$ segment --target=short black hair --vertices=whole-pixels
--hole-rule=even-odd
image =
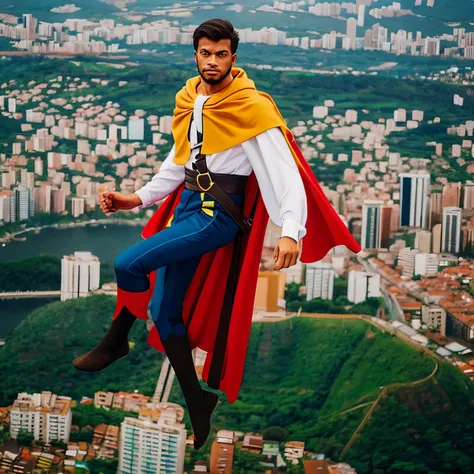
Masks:
[[[235,54],[237,50],[239,40],[239,36],[237,32],[229,21],[224,19],[212,19],[203,23],[197,27],[193,34],[193,41],[195,52],[198,48],[199,39],[203,38],[207,38],[215,42],[217,42],[223,39],[231,39],[231,50],[232,54]]]

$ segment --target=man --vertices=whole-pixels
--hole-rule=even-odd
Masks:
[[[334,245],[345,245],[356,253],[361,249],[325,197],[271,97],[267,93],[259,92],[243,70],[235,67],[238,34],[227,20],[215,19],[203,23],[194,32],[195,61],[200,75],[190,79],[177,95],[172,127],[174,146],[159,171],[145,187],[130,195],[114,192],[102,193],[100,206],[106,213],[150,205],[167,197],[142,232],[145,240],[121,253],[115,261],[118,291],[116,309],[109,333],[92,351],[74,361],[75,368],[88,371],[100,370],[129,352],[127,335],[136,318],[147,319],[148,306],[155,325],[149,335],[150,345],[167,354],[183,391],[193,427],[196,450],[204,444],[210,429],[210,419],[218,401],[217,395],[202,389],[195,372],[191,354],[192,348],[199,347],[208,353],[202,377],[210,387],[224,391],[230,403],[236,401],[242,378],[263,241],[268,218],[282,227],[282,236],[275,250],[274,258],[277,271],[295,264],[303,241],[301,262],[319,261]]]

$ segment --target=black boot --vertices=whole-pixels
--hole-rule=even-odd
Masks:
[[[192,352],[187,334],[182,335],[170,335],[166,340],[162,340],[163,346],[181,387],[186,403],[193,428],[195,438],[194,445],[194,449],[200,449],[207,439],[210,431],[210,423],[212,415],[218,403],[218,396],[214,393],[203,390],[197,377],[192,356]]]
[[[82,371],[100,371],[115,361],[129,354],[128,334],[133,324],[137,318],[124,306],[120,312],[114,320],[107,334],[97,346],[84,355],[76,358],[73,362],[75,368]]]

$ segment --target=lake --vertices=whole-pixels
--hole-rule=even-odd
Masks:
[[[109,225],[90,226],[64,229],[54,229],[50,228],[44,229],[38,234],[30,233],[20,235],[28,237],[26,241],[15,241],[8,243],[4,247],[0,245],[0,261],[21,260],[41,254],[51,254],[61,256],[72,254],[76,251],[89,251],[103,262],[113,263],[117,254],[142,240],[141,233],[143,227],[113,224]],[[30,312],[53,301],[59,301],[59,299],[40,298],[34,299],[0,300],[0,339],[5,338],[11,330],[15,328]]]
[[[39,234],[30,233],[21,235],[20,237],[27,236],[27,241],[15,241],[5,244],[5,248],[0,245],[0,261],[20,260],[42,254],[50,254],[61,256],[72,254],[76,251],[90,251],[102,261],[113,263],[117,254],[142,240],[141,232],[144,227],[114,224],[61,229],[47,228],[42,230]]]

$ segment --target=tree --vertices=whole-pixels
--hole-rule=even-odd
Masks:
[[[263,438],[266,440],[272,440],[280,442],[286,440],[288,435],[287,431],[283,428],[279,426],[272,426],[265,429],[262,434],[263,434]]]
[[[52,440],[50,444],[54,447],[60,449],[67,449],[67,443],[63,441],[58,439],[59,440]]]
[[[17,436],[17,440],[20,445],[29,446],[31,446],[34,439],[34,434],[24,429],[20,429],[20,430]]]
[[[265,456],[238,449],[234,453],[233,469],[232,470],[233,474],[254,474],[265,473],[266,467],[258,463],[265,461]]]
[[[118,466],[118,459],[107,459],[95,458],[87,462],[89,468],[91,473],[104,474],[116,474]]]

